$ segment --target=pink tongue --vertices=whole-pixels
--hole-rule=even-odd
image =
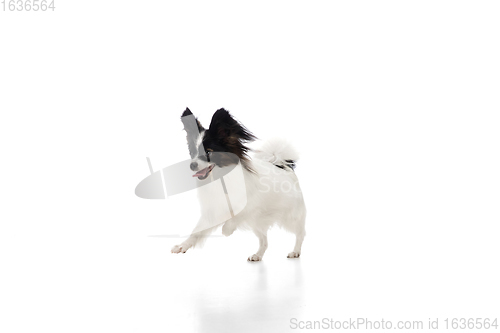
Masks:
[[[199,171],[195,174],[194,173],[193,177],[205,176],[207,172],[209,167],[206,168]]]

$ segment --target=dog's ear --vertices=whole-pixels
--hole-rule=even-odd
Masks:
[[[201,124],[188,108],[186,108],[181,117],[181,120],[184,126],[184,130],[186,131],[186,137],[190,154],[193,159],[198,152],[197,141],[199,136],[201,132],[205,130]]]
[[[186,108],[186,110],[182,113],[181,118],[181,120],[184,126],[184,129],[189,137],[197,137],[199,133],[205,130],[201,124],[188,108]]]
[[[213,133],[217,138],[227,144],[233,145],[237,142],[241,143],[253,141],[257,138],[242,125],[238,121],[233,118],[227,110],[221,108],[215,112],[212,118],[209,128],[209,132]]]

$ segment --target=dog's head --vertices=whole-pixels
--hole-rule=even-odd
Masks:
[[[215,166],[223,167],[238,163],[239,161],[246,162],[248,159],[247,153],[250,149],[244,144],[257,139],[254,135],[230,115],[230,113],[224,109],[220,109],[215,112],[212,118],[209,128],[206,130],[187,107],[181,117],[187,136],[188,146],[192,161],[190,165],[191,170],[195,171],[194,176],[201,180],[206,179]]]

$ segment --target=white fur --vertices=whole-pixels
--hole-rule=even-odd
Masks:
[[[291,144],[286,140],[279,138],[275,138],[265,141],[261,149],[257,150],[254,157],[274,164],[284,164],[286,160],[292,160],[297,161],[299,158],[299,154]]]
[[[205,135],[205,131],[204,130],[200,132],[196,141],[196,149],[197,151],[195,156],[197,156],[201,155],[205,153],[204,151],[200,151],[199,148],[202,142]]]
[[[281,169],[274,165],[282,165],[285,160],[298,160],[298,154],[286,141],[275,139],[263,144],[262,148],[256,152],[253,160],[249,161],[248,165],[254,172],[249,171],[243,168],[244,182],[246,190],[246,205],[243,210],[223,223],[222,232],[225,236],[230,236],[236,229],[252,231],[259,239],[259,247],[256,253],[248,258],[249,261],[260,261],[268,247],[267,232],[271,226],[277,225],[296,235],[296,242],[293,251],[288,254],[288,258],[299,258],[301,251],[301,247],[305,234],[305,228],[306,208],[296,174],[290,169]],[[206,238],[222,224],[211,224],[215,208],[227,204],[223,202],[217,202],[214,195],[214,189],[209,185],[198,188],[202,214],[198,223],[190,237],[181,244],[172,248],[173,253],[185,252],[192,247],[201,246]],[[226,180],[226,185],[230,194],[232,187],[239,185]]]

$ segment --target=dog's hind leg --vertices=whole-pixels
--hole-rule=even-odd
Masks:
[[[296,258],[300,257],[301,251],[302,242],[303,242],[305,235],[306,234],[302,233],[296,235],[296,241],[295,246],[292,253],[291,251],[286,258]]]
[[[296,240],[295,245],[293,251],[289,253],[287,257],[290,258],[299,258],[301,253],[301,247],[306,233],[305,232],[305,215],[304,218],[300,219],[298,225],[296,226],[296,230],[294,230],[294,232],[296,236]]]

